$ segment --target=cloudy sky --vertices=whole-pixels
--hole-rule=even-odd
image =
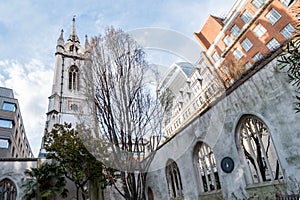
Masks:
[[[0,7],[0,86],[12,88],[19,102],[26,132],[30,142],[34,155],[38,155],[44,128],[48,103],[48,97],[51,92],[54,64],[55,45],[61,29],[65,29],[64,36],[66,40],[70,32],[71,20],[76,14],[76,29],[82,45],[86,34],[89,38],[103,32],[105,28],[112,25],[129,32],[148,48],[150,62],[166,66],[180,60],[195,61],[193,55],[197,55],[199,47],[196,41],[193,37],[193,33],[199,31],[209,14],[224,17],[236,0],[141,0],[71,0],[10,0],[1,2]],[[166,53],[172,56],[164,56]]]

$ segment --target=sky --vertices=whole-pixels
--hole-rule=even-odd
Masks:
[[[14,97],[18,99],[26,133],[35,157],[37,157],[44,131],[48,101],[51,91],[55,59],[54,55],[57,40],[60,34],[61,29],[64,29],[64,35],[65,41],[70,33],[72,18],[76,15],[76,31],[82,45],[86,34],[89,38],[101,34],[110,25],[130,33],[145,48],[148,55],[149,62],[167,68],[173,63],[179,61],[188,61],[194,63],[201,50],[199,45],[193,36],[193,32],[199,32],[205,21],[210,14],[224,18],[236,0],[139,0],[71,0],[12,0],[6,1],[2,0],[0,4],[0,86],[14,89]]]

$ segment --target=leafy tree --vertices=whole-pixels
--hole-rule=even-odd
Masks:
[[[53,129],[45,134],[44,141],[45,148],[48,152],[47,157],[59,163],[59,164],[63,170],[65,176],[75,184],[76,190],[76,195],[79,200],[79,192],[81,192],[82,199],[87,199],[88,197],[88,181],[101,183],[100,189],[105,188],[106,180],[104,174],[104,167],[102,163],[96,160],[94,156],[87,150],[80,138],[78,131],[71,127],[71,124],[65,124],[64,125],[58,124],[54,125]]]
[[[109,144],[110,155],[108,159],[112,167],[119,170],[120,182],[113,182],[116,190],[126,199],[130,199],[134,200],[145,199],[145,186],[148,168],[153,158],[155,150],[145,159],[146,145],[150,144],[145,139],[151,136],[155,136],[159,137],[161,130],[162,113],[158,101],[155,97],[155,92],[151,91],[149,86],[150,78],[149,74],[151,70],[145,59],[145,54],[142,48],[127,34],[112,27],[107,29],[104,36],[94,37],[91,42],[90,58],[85,62],[89,73],[85,74],[85,85],[90,86],[86,90],[87,96],[90,95],[90,100],[96,104],[96,114],[99,126],[99,135],[104,135],[106,140]],[[153,151],[156,147],[152,146]]]
[[[25,171],[26,179],[23,179],[24,183],[23,186],[25,189],[24,193],[23,200],[30,200],[35,198],[39,199],[40,198],[44,200],[50,199],[54,199],[58,196],[65,198],[67,197],[68,190],[65,188],[66,182],[62,168],[55,163],[47,163],[47,162],[42,164],[38,167],[29,169]]]
[[[295,31],[293,34],[292,40],[291,40],[287,43],[286,48],[284,48],[280,58],[278,61],[279,63],[280,69],[284,69],[286,70],[291,83],[297,89],[295,89],[297,94],[299,94],[300,92],[300,26],[299,19],[295,25]],[[296,95],[296,97],[295,108],[296,112],[300,112],[300,95]],[[290,6],[294,1],[295,0],[291,0],[289,4]],[[299,9],[300,8],[296,9],[296,12],[300,13]]]

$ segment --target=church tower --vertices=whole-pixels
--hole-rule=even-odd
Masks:
[[[75,22],[75,16],[72,21],[71,31],[69,36],[66,42],[65,42],[62,30],[57,42],[55,56],[55,63],[53,83],[52,88],[52,92],[49,98],[48,112],[46,113],[47,117],[46,124],[45,126],[46,130],[50,131],[55,123],[63,124],[64,122],[71,123],[74,127],[78,121],[78,115],[82,113],[86,102],[86,98],[83,94],[84,89],[82,79],[84,67],[84,62],[85,58],[87,58],[89,50],[89,43],[86,35],[85,37],[85,44],[86,45],[82,46],[76,33]],[[43,157],[46,152],[42,141],[39,157]]]

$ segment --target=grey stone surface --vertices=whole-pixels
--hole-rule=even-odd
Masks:
[[[156,199],[169,199],[165,171],[166,164],[169,159],[174,160],[177,164],[180,171],[183,188],[184,199],[198,199],[201,194],[198,188],[197,178],[193,162],[193,153],[195,145],[199,141],[204,142],[212,148],[215,156],[222,189],[222,194],[224,199],[237,199],[250,198],[257,199],[267,197],[262,195],[274,195],[274,188],[277,183],[269,182],[268,188],[259,184],[249,188],[246,184],[243,173],[236,144],[236,128],[241,117],[249,114],[254,115],[261,119],[267,126],[270,132],[283,170],[285,180],[289,192],[298,189],[295,185],[300,182],[300,175],[299,171],[300,163],[300,126],[299,122],[300,118],[300,114],[296,114],[294,109],[295,94],[294,89],[288,82],[287,74],[276,70],[276,60],[274,60],[243,82],[235,89],[204,114],[201,115],[187,126],[182,129],[176,136],[172,138],[159,149],[150,167],[150,171],[147,180],[147,186],[151,188]],[[229,155],[234,161],[235,167],[232,173],[227,174],[222,171],[220,167],[221,159]],[[210,196],[212,199],[218,197]]]

